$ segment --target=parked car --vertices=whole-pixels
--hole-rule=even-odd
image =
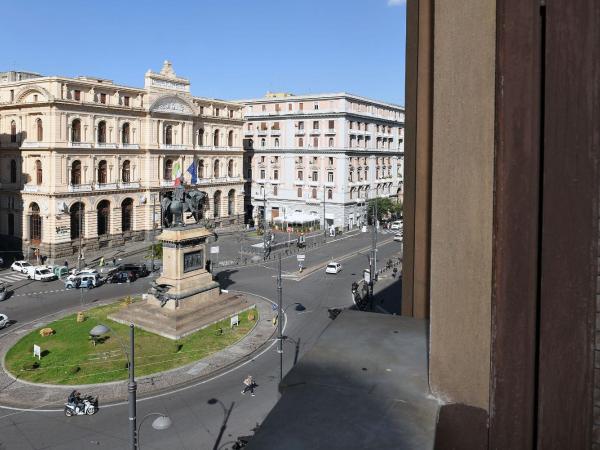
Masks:
[[[403,221],[399,220],[397,221],[392,222],[390,229],[393,230],[399,230],[403,229]]]
[[[68,277],[65,283],[65,289],[82,288],[86,288],[90,282],[93,288],[98,287],[101,283],[101,279],[99,274],[80,274],[82,275],[77,275],[70,279]]]
[[[327,265],[326,269],[326,273],[329,274],[335,274],[339,273],[342,269],[342,267],[340,263],[335,262],[331,262]]]
[[[45,266],[31,266],[27,268],[27,278],[30,279],[40,281],[52,281],[58,278],[50,269],[49,267]]]
[[[0,282],[0,301],[1,301],[5,300],[8,295],[8,290],[9,292],[8,286],[5,282],[1,281]]]
[[[145,264],[124,263],[126,264],[121,264],[116,267],[120,271],[127,271],[134,272],[137,278],[144,277],[150,274],[148,269]]]
[[[137,278],[135,272],[131,271],[121,271],[119,270],[109,275],[106,279],[106,283],[127,283],[134,282]]]
[[[393,240],[396,241],[402,242],[403,240],[403,233],[400,232],[395,234]]]
[[[71,274],[67,276],[66,281],[74,279],[79,276],[84,275],[91,275],[98,276],[99,278],[100,275],[96,269],[89,268],[85,268],[80,270],[74,269],[73,269]]]
[[[6,314],[0,314],[0,329],[5,328],[10,322]]]
[[[28,267],[33,267],[31,266],[33,265],[26,261],[20,260],[22,261],[15,261],[10,267],[12,271],[17,271],[23,273],[27,273]]]

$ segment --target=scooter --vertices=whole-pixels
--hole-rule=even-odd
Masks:
[[[96,413],[98,409],[98,398],[90,395],[81,398],[77,398],[72,394],[65,405],[64,412],[67,417],[70,417],[74,415],[92,415]]]

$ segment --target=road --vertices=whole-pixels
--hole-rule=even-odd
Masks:
[[[262,421],[278,399],[279,356],[274,345],[264,352],[241,366],[196,385],[163,395],[138,400],[138,425],[146,413],[159,412],[168,414],[174,422],[169,430],[159,432],[152,429],[151,418],[144,423],[140,435],[142,449],[196,449],[213,448],[225,414],[221,404],[208,405],[208,399],[215,398],[232,410],[219,448],[231,448],[231,442],[236,436],[252,434],[251,430]],[[342,272],[336,275],[326,275],[323,268],[296,280],[283,278],[284,307],[299,301],[306,309],[300,313],[290,306],[287,310],[284,334],[292,338],[284,343],[284,373],[290,369],[294,360],[295,347],[291,339],[300,341],[300,356],[312,347],[329,322],[327,308],[350,306],[350,283],[359,277],[367,264],[366,255],[354,252],[368,245],[370,236],[360,235],[314,250],[307,255],[307,266],[322,264],[345,255]],[[66,418],[61,412],[23,412],[0,409],[0,449],[65,449],[84,448],[115,449],[128,448],[127,404],[103,406],[95,416]],[[58,293],[15,296],[0,305],[1,310],[21,323],[80,302],[80,292],[70,291]],[[218,276],[227,289],[250,292],[272,299],[277,297],[275,285],[276,261],[265,264],[221,270]],[[84,293],[84,302],[91,302],[100,298],[119,297],[145,289],[150,280],[146,279],[127,285],[104,286]],[[379,248],[379,258],[382,262],[398,254],[401,245],[391,241],[391,233],[378,238],[386,243]],[[255,397],[240,394],[243,378],[249,374],[253,375],[258,384]],[[283,261],[287,271],[295,271],[295,256]],[[36,291],[30,284],[16,290],[16,294]]]

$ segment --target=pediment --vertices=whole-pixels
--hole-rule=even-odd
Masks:
[[[150,112],[159,112],[175,114],[182,114],[189,115],[193,114],[193,110],[191,106],[184,100],[178,97],[174,96],[168,96],[157,99],[150,108]]]

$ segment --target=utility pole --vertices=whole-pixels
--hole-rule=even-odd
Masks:
[[[151,251],[152,255],[151,264],[151,273],[155,272],[154,271],[155,265],[155,222],[156,200],[156,193],[153,193],[153,199],[152,220],[152,236]]]
[[[266,194],[266,190],[264,186],[263,187],[263,252],[265,256],[266,254],[267,242],[267,213]]]
[[[79,244],[78,265],[78,269],[81,270],[82,269],[81,264],[82,266],[82,232],[83,234],[82,225],[83,208],[81,191],[80,189],[79,194],[79,203],[78,207],[79,217]]]
[[[278,257],[278,273],[277,280],[278,302],[278,315],[277,319],[278,329],[278,351],[280,359],[280,365],[279,378],[280,384],[282,380],[283,368],[283,319],[282,296],[282,279],[281,256],[281,252],[279,252]]]
[[[129,414],[129,425],[132,450],[136,450],[138,448],[137,443],[136,410],[136,397],[137,385],[134,372],[135,368],[134,357],[134,324],[130,323],[130,343],[129,366],[128,398]]]
[[[327,239],[327,232],[326,213],[326,186],[323,186],[323,223],[324,239],[324,243]]]
[[[377,200],[378,199],[374,198],[373,208],[372,225],[372,245],[371,254],[369,268],[370,277],[369,278],[369,296],[371,310],[373,306],[374,298],[373,292],[374,288],[375,275],[377,270],[376,262],[377,244]]]

